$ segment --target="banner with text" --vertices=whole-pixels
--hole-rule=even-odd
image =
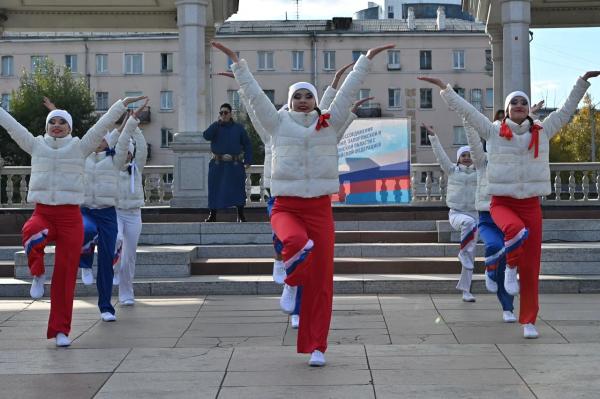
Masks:
[[[333,195],[332,201],[341,204],[399,204],[410,203],[410,124],[407,118],[394,118],[392,119],[357,119],[350,125],[338,146],[340,191],[337,195]]]

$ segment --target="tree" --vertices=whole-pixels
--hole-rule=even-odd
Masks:
[[[583,106],[576,115],[572,118],[571,122],[562,128],[553,138],[550,143],[550,162],[591,162],[591,111],[593,100],[589,94],[586,94],[583,100]],[[600,129],[600,111],[595,111],[596,133]],[[598,134],[596,134],[596,146],[600,145]],[[596,161],[600,160],[600,154],[596,150]]]
[[[47,60],[39,64],[34,71],[29,73],[24,71],[20,79],[20,85],[16,92],[12,92],[11,111],[12,116],[35,135],[45,134],[45,120],[49,111],[43,106],[43,96],[48,97],[58,108],[67,110],[73,118],[73,131],[71,135],[81,137],[96,121],[95,108],[92,94],[89,89],[84,78],[76,78],[69,69],[55,65],[52,61]],[[3,128],[0,128],[0,146],[6,165],[30,165],[30,156],[20,149]]]

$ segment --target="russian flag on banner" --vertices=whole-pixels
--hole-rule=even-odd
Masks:
[[[410,137],[409,120],[404,118],[392,119],[358,119],[353,122],[338,145],[340,190],[338,194],[332,196],[332,201],[343,204],[395,204],[410,203]]]

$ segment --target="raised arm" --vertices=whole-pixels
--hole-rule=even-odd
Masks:
[[[433,132],[432,127],[422,124],[422,126],[426,128],[428,135],[429,140],[430,140],[433,152],[442,170],[448,175],[454,172],[455,168],[455,164],[451,161],[446,153],[443,148],[435,132]]]
[[[101,142],[103,137],[112,127],[126,110],[128,105],[137,101],[148,98],[145,96],[138,97],[128,97],[122,100],[115,102],[111,107],[81,139],[81,148],[83,153],[86,157],[94,151]]]
[[[358,118],[357,113],[359,107],[364,103],[375,98],[373,97],[368,97],[355,102],[346,120],[342,126],[337,132],[337,140],[340,141],[348,128],[354,120]]]
[[[134,131],[138,128],[139,122],[139,115],[146,107],[149,101],[147,98],[144,103],[130,115],[125,125],[125,126],[118,139],[115,151],[115,155],[113,158],[113,162],[117,170],[122,170],[127,160],[127,156],[130,139]]]
[[[136,128],[133,133],[132,137],[135,143],[135,158],[138,169],[142,173],[147,161],[147,156],[148,152],[147,143],[144,136],[142,131],[138,128]]]
[[[563,126],[567,124],[572,116],[575,112],[580,101],[591,84],[587,80],[600,75],[600,71],[590,71],[579,78],[570,93],[568,97],[561,107],[547,116],[541,124],[543,128],[542,132],[546,134],[549,139],[553,137]]]
[[[331,83],[326,89],[324,93],[318,106],[322,110],[329,109],[334,98],[337,92],[341,78],[348,68],[352,67],[355,63],[354,62],[343,66],[343,67],[337,70]]]
[[[254,111],[251,107],[249,107],[248,101],[245,94],[241,88],[238,92],[240,97],[240,101],[243,103],[252,124],[260,138],[265,145],[270,140],[270,136],[268,132],[264,128],[261,124]]]
[[[33,147],[35,140],[34,136],[24,127],[13,118],[10,114],[0,107],[0,124],[8,133],[12,139],[16,142],[19,147],[29,154],[32,154]]]
[[[476,169],[482,169],[486,167],[487,157],[483,147],[483,144],[479,135],[466,121],[463,121],[467,139],[468,144],[470,148],[471,157]]]
[[[245,60],[239,60],[235,52],[218,42],[213,41],[211,45],[228,56],[233,62],[231,68],[236,80],[247,97],[249,109],[251,108],[266,131],[271,135],[275,131],[279,123],[279,116],[277,110],[256,81],[251,73]]]
[[[371,60],[378,54],[388,49],[395,47],[392,43],[391,44],[369,49],[366,55],[362,55],[354,65],[353,69],[347,77],[338,91],[329,109],[331,125],[338,131],[343,127],[348,117],[352,104],[361,85],[364,81],[371,65]]]
[[[462,119],[464,119],[479,133],[481,137],[487,140],[494,130],[493,124],[486,116],[481,113],[468,102],[456,93],[450,85],[437,78],[425,77],[418,77],[417,79],[430,83],[440,88],[440,95],[449,106],[449,107],[460,115]]]
[[[214,140],[214,138],[218,135],[219,129],[219,124],[218,122],[214,122],[203,132],[203,136],[205,140],[210,141]]]

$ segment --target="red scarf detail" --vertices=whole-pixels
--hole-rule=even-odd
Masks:
[[[505,122],[503,121],[501,125],[500,132],[500,137],[503,137],[507,139],[507,140],[511,140],[513,136],[513,134],[511,130]]]
[[[535,145],[534,152],[534,158],[537,158],[539,153],[539,131],[543,129],[540,125],[534,124],[531,129],[531,133],[532,135],[531,140],[528,147],[528,150],[531,150]]]
[[[322,127],[324,128],[329,127],[329,123],[326,121],[332,116],[328,113],[324,113],[326,114],[321,114],[318,119],[317,125],[316,126],[316,130],[319,131]]]

